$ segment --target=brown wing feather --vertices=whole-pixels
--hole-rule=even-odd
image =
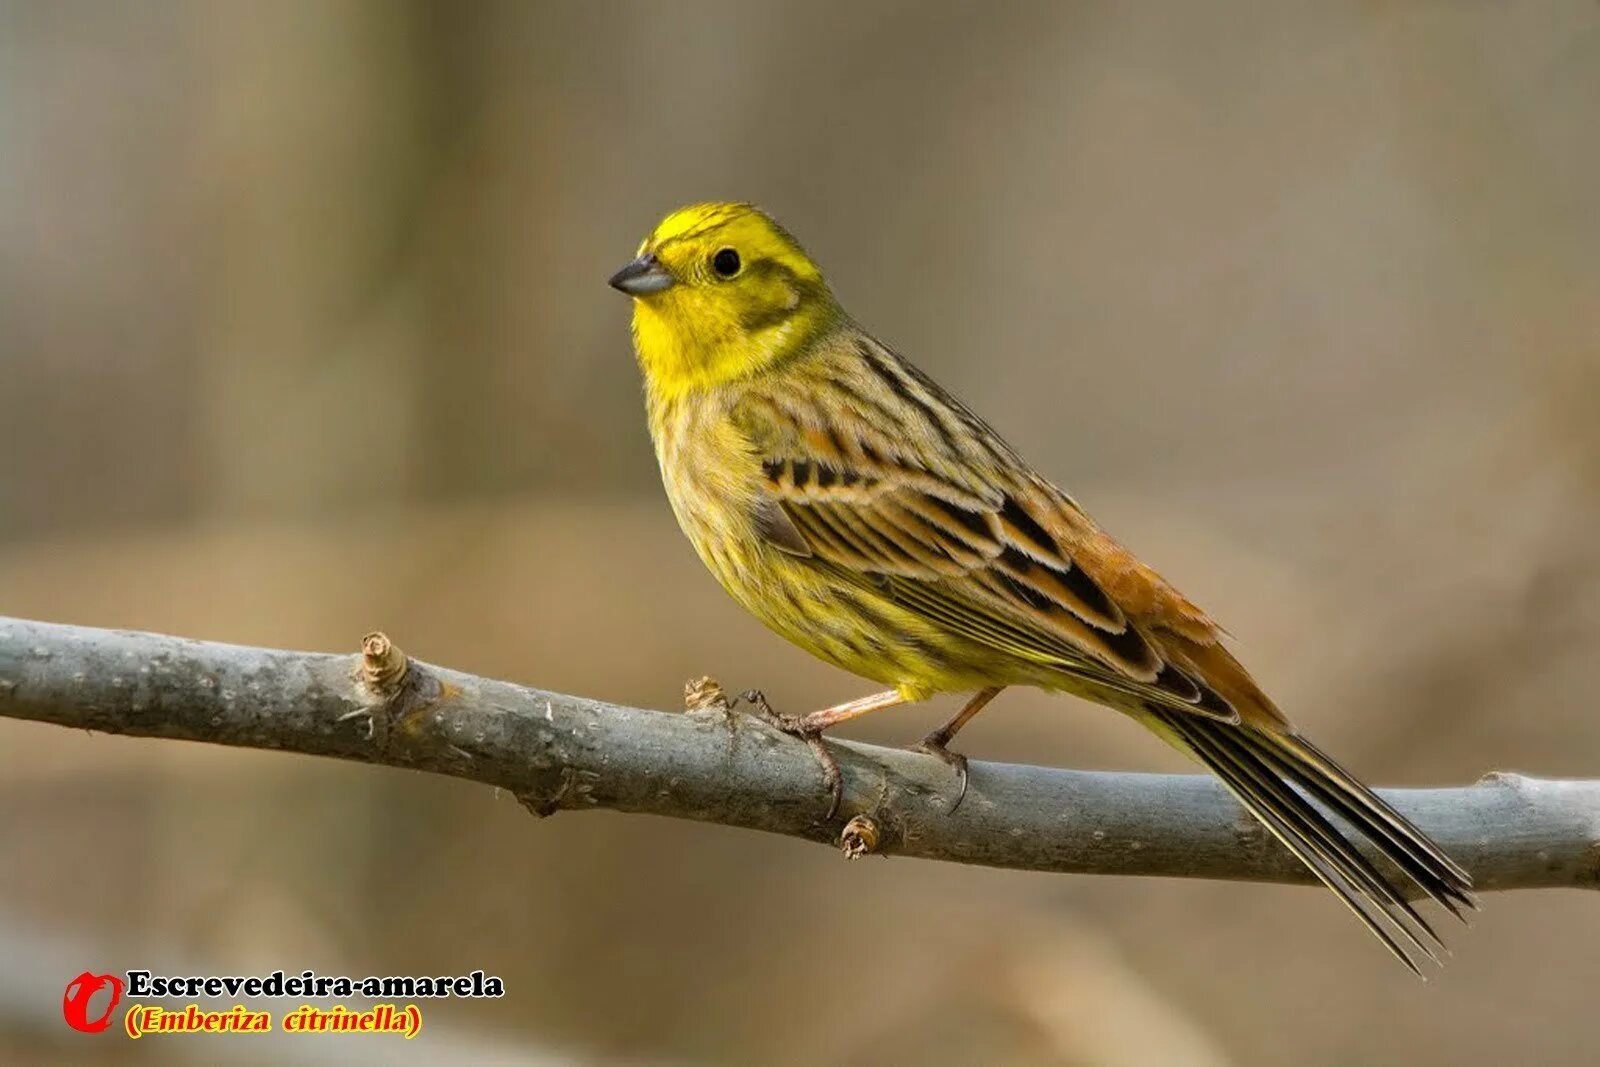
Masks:
[[[1243,721],[1263,728],[1282,729],[1289,723],[1225,645],[1221,645],[1222,629],[1202,610],[1102,530],[1058,490],[1034,474],[1033,492],[1023,495],[1022,506],[1096,584],[1110,596],[1158,648],[1164,659],[1187,677],[1198,681]],[[1209,695],[1203,694],[1203,703],[1210,703]]]
[[[863,440],[859,427],[811,425],[779,436],[762,464],[768,494],[758,526],[781,550],[881,582],[912,610],[979,641],[1167,707],[1231,721],[1265,703],[1236,662],[1216,644],[1216,629],[1202,613],[1095,527],[1064,495],[1036,477],[979,486],[906,461],[892,441]]]

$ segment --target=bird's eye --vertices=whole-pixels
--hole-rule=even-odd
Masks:
[[[716,274],[723,278],[731,278],[739,272],[741,265],[741,261],[737,252],[731,248],[723,248],[716,252],[712,259],[712,267]]]

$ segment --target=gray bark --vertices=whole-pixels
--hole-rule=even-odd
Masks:
[[[974,762],[966,801],[951,814],[954,780],[950,767],[926,755],[830,739],[845,776],[845,797],[835,820],[822,821],[830,800],[808,746],[735,711],[707,710],[676,713],[635,709],[493,680],[408,660],[381,635],[369,635],[362,655],[334,655],[243,647],[137,632],[105,630],[0,618],[0,715],[104,732],[282,750],[432,771],[506,789],[537,814],[598,808],[663,815],[767,831],[842,846],[851,855],[872,852],[1028,870],[1306,883],[1312,878],[1208,776],[1074,771]],[[1472,873],[1477,890],[1600,886],[1600,782],[1491,774],[1470,787],[1380,791]]]

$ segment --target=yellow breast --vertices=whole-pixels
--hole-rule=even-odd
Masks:
[[[649,422],[666,493],[680,525],[708,567],[725,587],[742,601],[736,585],[750,576],[752,554],[763,550],[752,521],[759,491],[760,465],[753,457],[750,445],[729,418],[726,399],[711,391],[693,391],[673,397],[652,397]]]

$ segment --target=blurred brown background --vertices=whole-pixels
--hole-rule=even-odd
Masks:
[[[625,702],[671,708],[692,674],[761,687],[796,710],[860,694],[861,685],[781,644],[724,598],[676,530],[658,487],[628,344],[626,303],[602,283],[663,211],[693,200],[740,197],[767,205],[808,244],[855,315],[954,389],[1237,634],[1242,657],[1308,731],[1376,783],[1463,783],[1492,768],[1577,777],[1600,774],[1594,683],[1600,637],[1600,137],[1600,5],[1578,2],[1303,5],[1072,4],[126,3],[0,1],[0,612],[281,646],[349,651],[376,625],[433,662]],[[1493,896],[1440,979],[1414,983],[1327,896],[1300,889],[1024,875],[893,860],[851,864],[812,846],[713,827],[592,813],[535,822],[512,799],[452,781],[295,758],[91,736],[0,721],[0,957],[13,980],[0,1007],[0,1057],[166,1061],[177,1046],[69,1033],[55,1000],[69,972],[26,970],[43,943],[78,971],[174,960],[224,972],[431,973],[487,968],[509,983],[504,1002],[429,1007],[440,1059],[494,1051],[508,1062],[1270,1064],[1593,1063],[1600,907],[1577,891]],[[963,736],[975,756],[1062,765],[1176,769],[1175,757],[1125,721],[1064,699],[1016,693]],[[951,709],[944,705],[868,720],[853,735],[908,743]],[[226,1061],[260,1055],[235,1038],[205,1048]]]

